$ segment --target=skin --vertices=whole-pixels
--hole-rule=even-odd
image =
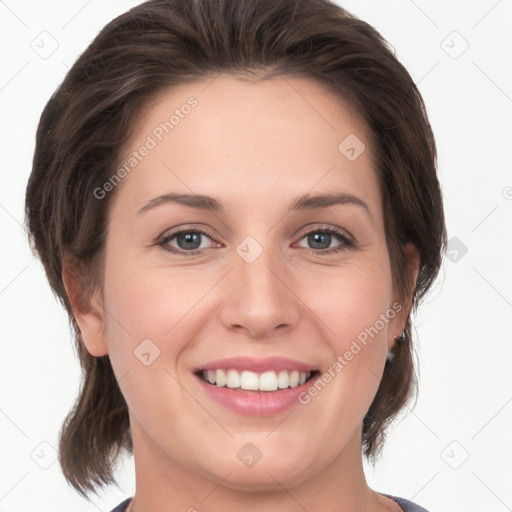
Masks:
[[[325,372],[366,327],[372,326],[394,303],[389,255],[386,246],[381,194],[371,159],[371,146],[367,131],[347,103],[329,94],[321,85],[306,79],[289,77],[250,82],[229,74],[183,86],[161,93],[144,111],[126,153],[138,150],[152,131],[192,95],[199,103],[124,179],[115,191],[110,214],[102,285],[90,300],[78,301],[77,284],[65,270],[64,278],[87,349],[95,357],[108,354],[129,409],[136,474],[135,512],[160,512],[164,510],[237,511],[379,511],[402,510],[394,501],[368,488],[363,470],[361,451],[361,423],[377,391],[387,352],[403,329],[410,303],[403,304],[403,309],[309,403],[272,416],[246,416],[228,410],[207,397],[192,370],[203,363],[236,355],[293,357]],[[222,200],[226,210],[214,213],[168,202],[138,215],[137,211],[152,199],[168,192],[205,194]],[[292,200],[306,193],[342,192],[356,196],[368,205],[369,212],[353,203],[297,212],[288,211]],[[182,254],[171,253],[154,241],[178,226],[208,229],[214,237],[201,236],[201,254],[189,257],[176,238],[166,244]],[[321,250],[307,238],[322,225],[341,228],[356,240],[356,247],[345,246],[334,234]],[[350,133],[366,143],[366,150],[352,163],[337,148]],[[264,251],[250,265],[235,250],[247,236],[252,236]],[[159,348],[160,356],[147,367],[133,353],[146,338]],[[261,451],[263,457],[250,469],[240,462],[236,453],[249,441]],[[413,247],[409,246],[411,280],[417,277],[418,261]],[[343,250],[328,255],[324,251],[341,245]]]

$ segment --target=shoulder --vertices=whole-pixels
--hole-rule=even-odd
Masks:
[[[126,509],[132,498],[130,497],[125,500],[112,510],[111,512],[125,512]]]
[[[391,498],[398,503],[403,510],[405,512],[428,512],[427,510],[420,506],[406,499],[398,497],[387,495]]]

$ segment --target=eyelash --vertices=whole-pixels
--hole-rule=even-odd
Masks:
[[[321,254],[328,255],[338,253],[344,250],[356,248],[356,244],[353,238],[349,237],[345,231],[338,228],[322,225],[303,234],[299,240],[309,235],[317,233],[328,234],[337,236],[342,243],[334,248],[328,249],[313,249],[303,248],[308,252],[315,255]],[[160,246],[171,253],[186,256],[192,256],[197,255],[208,249],[197,249],[189,251],[181,250],[177,250],[174,248],[170,248],[167,244],[178,235],[182,233],[199,233],[208,237],[214,242],[214,235],[206,229],[183,227],[177,229],[170,233],[158,239],[156,245]]]

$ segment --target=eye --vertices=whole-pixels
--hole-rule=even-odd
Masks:
[[[204,245],[205,238],[212,240],[213,234],[206,230],[195,228],[193,229],[184,227],[186,228],[179,228],[165,235],[158,241],[158,245],[171,252],[178,253],[186,253],[187,255],[198,254],[209,248]]]
[[[355,242],[346,232],[338,228],[325,226],[321,226],[316,229],[305,234],[300,240],[305,240],[309,247],[304,247],[315,254],[321,253],[326,254],[336,253],[351,248],[355,248]],[[331,243],[337,239],[339,241],[338,245],[330,248]]]

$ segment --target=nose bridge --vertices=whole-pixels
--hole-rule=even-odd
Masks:
[[[254,337],[271,336],[274,329],[280,326],[291,326],[299,319],[297,298],[289,289],[289,281],[292,277],[277,250],[269,245],[265,247],[252,237],[248,237],[235,248],[233,269],[229,274],[222,312],[222,319],[226,327],[230,328],[245,329]]]

